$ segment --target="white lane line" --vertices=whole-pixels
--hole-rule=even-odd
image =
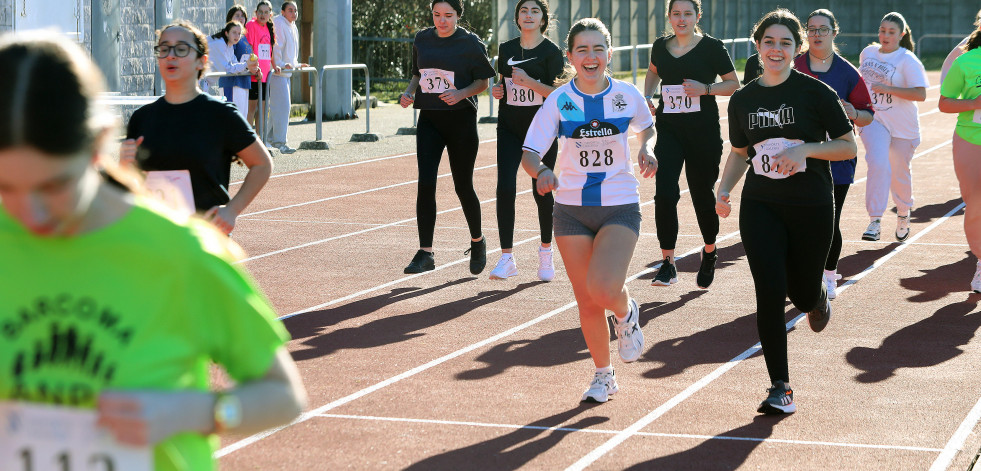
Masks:
[[[397,187],[414,184],[419,180],[412,180],[386,186],[374,188],[346,194],[333,196],[315,200],[299,203],[262,210],[250,213],[243,214],[238,217],[242,218],[287,209],[319,203],[347,197],[355,196]],[[491,168],[497,167],[497,164],[474,168],[474,172]],[[437,176],[437,179],[453,175],[451,173],[445,173]]]
[[[630,437],[662,416],[676,406],[736,366],[761,348],[760,343],[757,343],[687,388],[600,446],[590,452],[568,468],[567,471],[584,469]],[[910,246],[902,243],[889,253],[878,259],[862,272],[851,279],[838,289],[839,294],[882,265],[897,254]],[[926,228],[911,237],[910,241],[914,241],[930,232],[965,206],[962,203]],[[807,314],[801,313],[785,325],[788,331],[805,318]]]
[[[416,151],[411,153],[408,153],[371,159],[359,161],[320,167],[293,172],[277,174],[270,176],[270,179],[324,171],[340,168],[365,164],[388,160],[417,155]],[[497,141],[497,138],[481,141],[477,144],[483,144]],[[230,183],[230,185],[237,185],[244,182],[240,180]]]
[[[371,393],[472,351],[490,344],[539,323],[576,306],[574,301],[522,324],[481,341],[467,346],[424,364],[354,393],[312,410],[304,413],[288,425],[277,427],[258,433],[222,448],[213,455],[216,459],[248,446],[292,425],[306,421],[337,407],[344,405]],[[625,280],[625,284],[657,269],[659,265],[641,271]],[[677,258],[683,258],[701,252],[702,248],[701,245],[683,254]],[[740,233],[736,231],[719,238],[717,243],[736,236]],[[388,286],[398,283],[398,279],[383,286]],[[360,293],[367,293],[378,288],[373,288]],[[417,274],[406,278],[416,277],[424,274]],[[335,300],[324,305],[332,304],[339,301]],[[284,317],[302,314],[298,312]],[[351,295],[345,298],[350,299],[356,295]],[[465,259],[451,263],[460,263]]]
[[[930,468],[930,471],[941,471],[945,470],[949,467],[959,451],[962,449],[965,442],[978,422],[981,418],[981,398],[975,405],[950,439],[941,453]]]
[[[724,435],[709,435],[648,432],[637,432],[634,436],[668,438],[678,438],[702,440],[726,440],[813,446],[894,450],[937,453],[943,451],[938,448],[915,447],[911,446],[851,443],[748,437],[744,437]],[[616,434],[620,431],[604,429],[588,429],[565,427],[552,427],[528,425],[481,423],[477,422],[387,417],[346,415],[342,414],[319,414],[321,418],[343,419],[367,421],[378,421],[476,427],[497,428],[517,430],[529,430],[552,431],[575,433]]]

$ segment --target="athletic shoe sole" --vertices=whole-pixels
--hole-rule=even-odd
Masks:
[[[762,413],[769,415],[788,414],[796,412],[796,404],[792,403],[786,406],[775,405],[768,402],[764,401],[757,410],[757,412]]]
[[[668,283],[658,280],[653,280],[651,284],[653,286],[669,286],[678,282],[680,280],[677,278],[672,278]]]
[[[603,403],[607,402],[611,399],[613,395],[619,391],[618,387],[608,390],[605,398],[601,396],[597,397],[593,396],[588,396],[584,395],[580,402],[587,403]]]
[[[897,232],[896,237],[897,241],[902,242],[908,239],[910,233],[908,230],[904,237],[900,237],[898,233]]]
[[[880,240],[880,236],[876,235],[875,236],[866,234],[863,234],[862,239],[862,240],[869,241],[876,241]]]

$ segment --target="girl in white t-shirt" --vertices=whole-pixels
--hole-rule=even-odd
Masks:
[[[555,238],[577,301],[582,332],[596,369],[589,387],[582,396],[582,401],[605,402],[619,390],[611,363],[606,310],[613,311],[620,356],[625,362],[635,361],[641,355],[644,342],[639,323],[639,306],[629,295],[625,285],[627,269],[639,236],[641,219],[638,187],[627,139],[628,129],[637,133],[641,146],[637,158],[642,176],[652,178],[658,167],[653,153],[654,134],[652,117],[641,93],[631,84],[607,77],[606,70],[612,54],[610,33],[603,23],[592,17],[576,22],[568,33],[566,54],[575,72],[574,79],[550,93],[529,127],[523,146],[522,166],[536,180],[539,194],[555,191],[553,222]],[[561,139],[554,172],[541,159],[556,138]]]
[[[918,111],[915,102],[925,100],[928,83],[924,67],[915,55],[911,30],[901,13],[891,12],[883,16],[878,33],[879,43],[873,43],[863,50],[860,57],[860,72],[868,87],[875,113],[874,122],[860,129],[860,135],[866,150],[868,173],[866,193],[866,206],[871,222],[861,238],[875,242],[880,239],[881,219],[887,205],[890,189],[897,208],[898,217],[895,235],[898,241],[904,241],[909,235],[909,215],[914,203],[912,187],[911,160],[920,141]]]
[[[233,47],[241,40],[243,33],[243,26],[238,21],[232,20],[227,22],[223,29],[208,38],[208,44],[210,52],[209,58],[212,71],[217,72],[225,72],[229,74],[238,74],[247,71],[250,65],[246,58],[236,58]],[[240,113],[244,116],[248,109],[248,90],[240,87],[233,87],[233,100]],[[210,87],[217,86],[219,82],[218,78],[207,78]],[[257,65],[252,63],[253,70]],[[218,94],[226,94],[224,90]]]

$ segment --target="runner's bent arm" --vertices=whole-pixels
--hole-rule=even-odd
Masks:
[[[870,86],[873,92],[890,94],[897,97],[912,101],[925,101],[926,97],[926,87],[911,87],[907,88],[890,86],[879,83]]]
[[[743,176],[748,168],[748,151],[746,147],[740,148],[732,147],[725,165],[717,192],[716,211],[719,216],[727,218],[731,211],[730,192]]]
[[[979,109],[981,109],[981,96],[973,99],[967,99],[951,98],[941,95],[938,106],[939,110],[944,113],[957,113]]]
[[[652,63],[650,63],[648,71],[645,78],[643,93],[649,107],[653,110],[657,107],[657,103],[651,98],[646,97],[652,97],[660,82],[660,78],[658,74],[657,67]]]

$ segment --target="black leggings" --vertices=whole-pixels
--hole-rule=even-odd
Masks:
[[[744,198],[741,202],[739,225],[746,254],[754,281],[757,305],[757,326],[770,381],[789,381],[785,311],[785,302],[788,297],[796,308],[805,313],[817,307],[824,289],[822,268],[827,258],[833,232],[834,206],[830,204],[815,206],[799,206],[765,202]]]
[[[840,222],[841,214],[846,196],[851,184],[836,184],[834,187],[835,211],[834,226],[834,233],[827,260],[825,264],[825,270],[836,270],[843,243],[840,227]]]
[[[454,110],[421,110],[417,126],[417,162],[419,173],[419,178],[416,207],[420,247],[432,247],[437,210],[436,203],[436,190],[439,164],[445,147],[448,154],[455,190],[460,200],[463,212],[467,221],[472,239],[481,237],[480,203],[473,185],[473,173],[479,142],[476,123],[476,111],[469,107],[464,109]]]
[[[655,221],[658,240],[662,250],[675,250],[679,229],[679,221],[677,207],[680,197],[679,179],[683,165],[703,242],[707,245],[714,244],[719,231],[719,218],[715,211],[716,198],[714,192],[715,183],[718,177],[722,150],[719,123],[715,121],[690,125],[675,124],[656,126],[657,138],[655,149],[658,165],[656,176]]]
[[[500,235],[501,249],[513,249],[513,241],[515,218],[515,209],[517,173],[521,163],[524,135],[519,135],[499,124],[497,131],[498,138],[497,145],[498,176],[497,187],[497,219]],[[554,200],[552,194],[539,195],[536,189],[537,179],[532,179],[531,189],[536,203],[542,243],[552,243],[552,212]],[[543,164],[554,170],[558,144],[554,143],[542,158]]]

